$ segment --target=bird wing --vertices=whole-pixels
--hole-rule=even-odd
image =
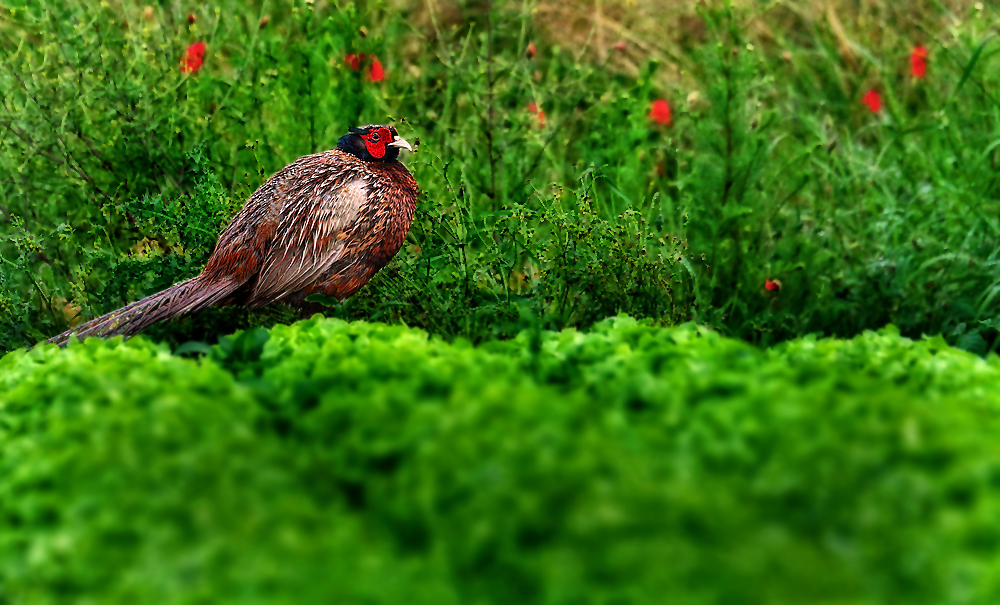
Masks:
[[[248,302],[253,306],[262,306],[274,302],[315,282],[341,257],[348,242],[348,230],[355,224],[362,209],[367,202],[369,186],[364,175],[352,170],[339,170],[338,162],[328,166],[330,170],[319,170],[301,187],[294,188],[281,212],[274,239],[266,252],[259,279]]]

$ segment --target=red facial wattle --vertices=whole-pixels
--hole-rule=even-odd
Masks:
[[[386,153],[386,145],[392,142],[393,137],[390,131],[386,128],[379,128],[360,136],[365,142],[369,154],[376,159],[380,159],[384,157]]]

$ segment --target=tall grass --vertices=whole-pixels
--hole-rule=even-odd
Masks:
[[[267,176],[299,155],[332,147],[349,125],[391,121],[421,145],[406,161],[423,190],[417,217],[398,259],[352,300],[329,309],[336,316],[406,322],[443,335],[479,339],[509,336],[526,326],[583,326],[622,311],[671,323],[693,319],[758,344],[811,332],[845,335],[893,322],[907,335],[939,333],[980,354],[997,343],[997,143],[997,12],[960,3],[919,5],[722,2],[664,8],[671,18],[643,23],[634,16],[662,5],[640,2],[633,14],[608,1],[563,14],[551,3],[496,1],[486,5],[274,2],[263,11],[235,2],[147,7],[122,3],[2,2],[0,80],[7,92],[0,120],[1,347],[22,346],[198,271],[223,223]],[[261,316],[230,309],[159,329],[158,338],[207,339],[241,325],[288,320],[281,310]],[[379,57],[386,79],[375,83],[343,61],[348,52]],[[178,68],[186,46],[198,40],[208,45],[204,66],[193,75]],[[909,54],[918,43],[928,47],[930,66],[923,80],[909,75]],[[657,124],[646,115],[658,97],[672,105],[672,124]],[[870,88],[880,93],[884,108],[873,114],[860,101]],[[781,282],[780,290],[765,290],[766,280]]]

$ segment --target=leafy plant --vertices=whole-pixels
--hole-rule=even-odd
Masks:
[[[601,321],[590,332],[528,329],[514,338],[473,347],[461,338],[452,344],[414,328],[316,318],[289,326],[249,330],[223,338],[199,360],[183,359],[143,337],[12,352],[0,360],[0,585],[9,600],[187,601],[316,602],[335,600],[381,602],[661,602],[664,593],[680,604],[724,600],[784,603],[819,601],[936,603],[991,602],[1000,590],[993,565],[999,459],[993,443],[1000,361],[954,350],[940,337],[911,342],[892,328],[847,340],[804,338],[764,351],[700,327],[656,328],[626,317]]]

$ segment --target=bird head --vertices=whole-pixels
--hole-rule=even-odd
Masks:
[[[371,125],[363,127],[350,129],[349,133],[339,139],[337,149],[350,153],[365,161],[392,161],[397,159],[400,149],[404,148],[412,152],[412,148],[407,141],[399,137],[395,128],[391,126],[377,125]]]

